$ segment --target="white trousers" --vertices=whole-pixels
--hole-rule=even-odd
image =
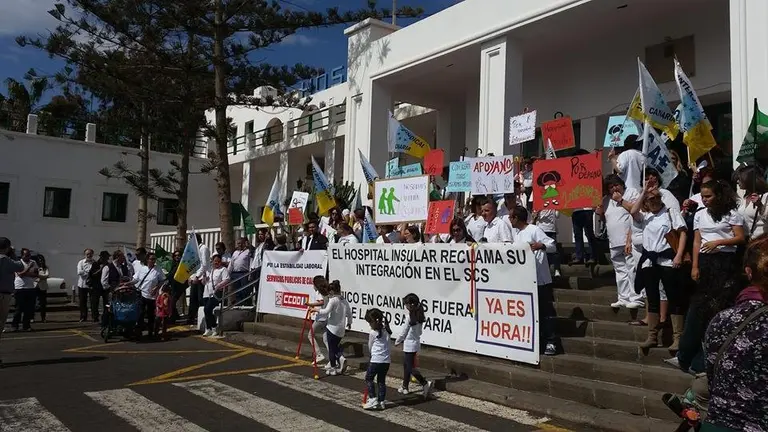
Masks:
[[[633,244],[632,254],[634,258],[635,262],[635,267],[639,262],[642,252],[642,244],[638,245],[639,244]],[[667,301],[667,296],[663,286],[663,282],[659,281],[660,299],[662,301]],[[644,263],[644,267],[650,267],[650,262]],[[643,299],[646,297],[644,289],[642,292]]]
[[[328,340],[327,338],[326,327],[327,325],[325,321],[314,321],[312,325],[315,338],[314,342],[315,346],[316,354],[324,356],[325,358],[329,358]],[[313,343],[312,338],[312,332],[308,332],[308,339],[311,345]],[[325,351],[322,351],[320,340],[322,340],[325,347]],[[322,339],[319,338],[322,334]]]
[[[636,261],[633,254],[626,255],[624,251],[624,247],[620,246],[611,248],[610,253],[616,277],[618,300],[626,302],[631,302],[642,301],[643,297],[641,294],[636,294],[634,290],[635,270]]]

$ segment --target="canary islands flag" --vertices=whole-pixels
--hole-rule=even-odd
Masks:
[[[705,114],[702,106],[689,79],[682,69],[680,64],[675,58],[675,80],[677,84],[681,101],[679,125],[683,132],[683,141],[688,148],[689,160],[695,161],[707,153],[716,146],[716,142],[712,133],[712,126]]]
[[[662,93],[643,63],[638,59],[639,81],[639,89],[643,118],[654,127],[663,131],[673,140],[677,137],[678,128],[674,115],[669,107]]]
[[[375,243],[378,236],[373,218],[369,210],[365,208],[365,219],[362,225],[363,230],[362,237],[362,243]]]
[[[279,180],[279,173],[276,173],[272,187],[266,201],[266,203],[262,213],[262,221],[270,226],[274,224],[274,220],[276,215],[280,214]]]
[[[336,204],[333,192],[332,187],[327,178],[313,157],[312,158],[313,178],[314,182],[315,194],[317,201],[319,212],[321,215],[326,213],[332,208],[336,207]]]
[[[373,184],[375,180],[379,178],[379,175],[370,163],[368,159],[365,157],[360,149],[358,149],[361,164],[364,175],[369,186]]]
[[[199,251],[199,247],[197,241],[196,235],[194,232],[188,235],[188,241],[183,252],[180,262],[175,273],[174,278],[177,282],[182,283],[186,282],[192,274],[200,268],[201,262]]]
[[[394,116],[392,112],[389,112],[388,127],[388,144],[390,152],[401,153],[405,153],[418,158],[423,158],[429,152],[430,148],[429,144],[424,140],[414,134],[397,120]]]

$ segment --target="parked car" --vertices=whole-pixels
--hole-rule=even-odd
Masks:
[[[67,287],[64,278],[52,276],[48,276],[48,295],[54,295],[61,296],[61,294],[67,295]],[[33,260],[39,264],[41,259],[45,261],[45,257],[37,251],[31,251],[30,253]]]

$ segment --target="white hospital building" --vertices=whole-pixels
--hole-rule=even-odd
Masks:
[[[343,30],[348,39],[347,63],[311,80],[316,90],[307,109],[230,107],[228,115],[234,119],[238,137],[229,145],[233,202],[242,202],[254,216],[259,216],[277,171],[285,197],[301,182],[309,181],[310,154],[314,156],[333,181],[365,182],[359,161],[358,148],[382,175],[388,158],[387,121],[388,111],[432,145],[444,149],[449,160],[458,160],[461,155],[541,155],[540,142],[509,146],[507,132],[509,118],[528,109],[537,110],[537,124],[561,115],[572,117],[577,147],[591,151],[602,146],[609,115],[624,114],[638,84],[637,57],[644,62],[673,108],[680,100],[673,79],[673,59],[676,55],[690,78],[713,125],[718,147],[712,152],[718,164],[732,165],[752,114],[753,98],[768,102],[768,0],[466,0],[404,28],[369,19]],[[66,174],[42,167],[37,159],[15,162],[0,158],[0,182],[9,184],[9,193],[0,193],[0,233],[36,228],[42,217],[45,187],[57,186],[56,181],[38,184],[21,200],[13,200],[29,172],[78,185],[93,185],[84,198],[72,197],[73,214],[84,218],[69,225],[90,232],[87,243],[96,250],[118,241],[132,241],[133,217],[129,217],[119,239],[103,237],[101,216],[104,202],[90,190],[122,188],[118,183],[108,184],[97,177],[82,178],[79,160]],[[214,178],[198,177],[192,183],[194,200],[210,200],[208,205],[192,203],[189,224],[203,230],[208,245],[218,239]],[[151,225],[152,244],[172,245],[173,227]],[[81,243],[57,240],[55,248],[69,248],[61,253],[79,255]],[[569,218],[560,218],[561,239],[567,243],[571,231]],[[98,169],[115,159],[114,155],[92,162]],[[55,226],[67,225],[57,217]],[[129,199],[128,212],[136,206]],[[256,95],[270,89],[254,89]]]

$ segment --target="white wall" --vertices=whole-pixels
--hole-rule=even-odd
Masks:
[[[139,160],[136,149],[3,131],[0,132],[0,182],[11,182],[10,191],[9,214],[0,215],[0,236],[9,236],[17,250],[24,247],[44,253],[53,276],[64,278],[69,286],[75,282],[75,266],[85,248],[113,251],[120,244],[136,245],[136,216],[138,197],[121,180],[104,178],[98,171],[122,159],[134,170],[139,166]],[[212,175],[197,174],[190,176],[190,190],[188,206],[189,226],[202,227],[218,226],[218,214],[216,186]],[[72,188],[69,220],[43,217],[44,192],[46,187]],[[102,222],[102,197],[104,192],[128,193],[126,222]],[[179,156],[152,152],[150,166],[163,170],[170,169],[170,160],[178,160]],[[154,219],[148,222],[148,233],[175,230],[175,226],[159,226]],[[199,172],[204,160],[192,159],[190,170]],[[156,201],[149,201],[149,211],[154,214],[157,210]]]

